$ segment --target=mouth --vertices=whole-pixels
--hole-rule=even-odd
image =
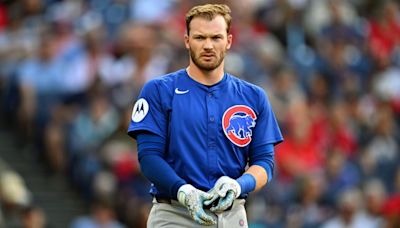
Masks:
[[[211,59],[215,57],[215,54],[209,53],[205,54],[201,54],[201,56],[200,57],[207,60]]]
[[[203,53],[202,52],[201,57],[214,57],[215,55],[215,53]]]

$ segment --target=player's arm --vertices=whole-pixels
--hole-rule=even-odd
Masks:
[[[169,197],[176,199],[177,193],[179,188],[186,183],[182,178],[180,178],[164,159],[165,139],[155,134],[145,131],[143,131],[136,136],[138,149],[138,158],[141,170],[144,175],[158,188],[164,192],[167,192]]]
[[[265,169],[265,168],[262,167],[258,165],[253,165],[249,167],[249,169],[244,173],[250,175],[254,178],[255,186],[253,191],[257,191],[267,184],[268,180],[268,175]]]
[[[253,191],[258,191],[269,182],[272,180],[274,168],[274,144],[268,144],[254,148],[250,154],[249,161],[249,168],[244,174],[248,174],[252,176],[255,181],[255,185]]]
[[[259,91],[259,107],[260,113],[257,120],[257,124],[254,129],[252,142],[249,153],[249,168],[242,177],[237,179],[241,187],[245,187],[245,191],[241,193],[248,193],[252,191],[256,191],[260,189],[272,180],[274,168],[274,146],[280,143],[283,139],[277,121],[267,98],[267,96],[264,90],[260,89]],[[251,190],[252,185],[248,186],[250,182],[254,184],[254,188]],[[254,178],[254,183],[249,179]]]
[[[149,132],[142,132],[137,134],[138,154],[140,166],[143,173],[156,187],[168,193],[171,198],[176,199],[187,208],[193,219],[200,224],[205,225],[211,225],[216,223],[215,219],[206,213],[203,208],[203,202],[211,198],[212,196],[205,192],[199,190],[187,183],[181,178],[177,174],[168,163],[164,160],[165,142],[164,138]]]

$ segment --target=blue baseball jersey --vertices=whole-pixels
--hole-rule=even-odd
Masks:
[[[145,84],[133,109],[131,122],[128,131],[130,135],[135,136],[140,131],[148,131],[163,137],[166,141],[166,146],[164,158],[180,177],[190,184],[199,189],[206,191],[213,187],[218,178],[225,175],[235,179],[241,176],[244,172],[253,148],[269,144],[276,144],[284,140],[264,90],[257,86],[246,82],[226,73],[220,82],[212,86],[206,86],[194,80],[187,74],[187,70],[183,69],[149,81]],[[162,194],[162,190],[153,188],[151,193]]]

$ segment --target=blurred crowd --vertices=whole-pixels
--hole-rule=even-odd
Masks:
[[[276,167],[274,179],[267,187],[249,197],[247,204],[250,227],[324,227],[328,228],[355,227],[400,227],[400,6],[398,1],[388,0],[230,0],[209,1],[197,0],[5,0],[0,2],[0,87],[1,111],[5,121],[26,147],[32,147],[50,173],[61,173],[80,192],[83,199],[93,207],[93,214],[77,218],[70,227],[80,228],[104,222],[116,227],[144,227],[152,200],[148,192],[149,183],[140,173],[135,142],[126,135],[133,104],[143,84],[152,78],[188,66],[188,54],[183,43],[185,28],[184,15],[193,5],[210,2],[228,4],[232,10],[234,43],[226,58],[226,71],[264,88],[268,94],[286,140],[276,148]]]

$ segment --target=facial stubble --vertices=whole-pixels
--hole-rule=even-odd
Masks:
[[[216,55],[217,59],[215,62],[205,63],[204,63],[200,60],[201,56],[196,56],[196,54],[190,47],[189,50],[190,57],[193,63],[200,69],[206,71],[211,71],[219,67],[223,61],[227,51],[227,49],[221,52],[219,56],[217,55]],[[216,54],[218,53],[214,53]]]

